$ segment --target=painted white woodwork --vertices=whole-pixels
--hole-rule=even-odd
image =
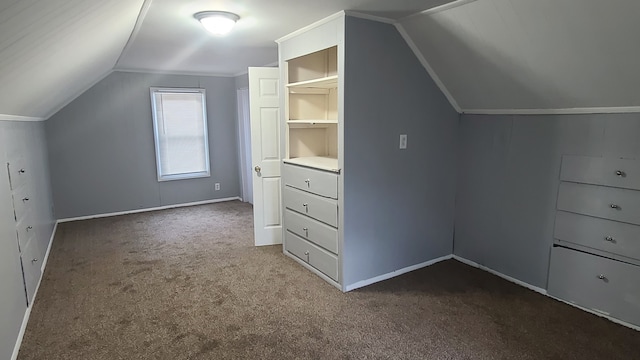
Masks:
[[[635,160],[582,156],[575,156],[565,155],[563,158],[560,176],[561,180],[575,182],[624,188],[629,189],[640,190],[640,161]]]
[[[102,1],[80,0],[26,0],[4,2],[0,7],[0,100],[0,114],[15,115],[19,120],[25,117],[47,118],[64,105],[83,92],[112,70],[132,31],[144,0],[122,0]]]
[[[640,81],[637,65],[640,55],[640,44],[636,39],[640,26],[636,16],[640,11],[640,2],[619,0],[605,2],[594,0],[539,1],[519,0],[483,0],[474,2],[460,1],[456,7],[445,7],[437,11],[429,11],[402,19],[399,23],[463,112],[482,113],[489,111],[508,113],[527,111],[552,112],[556,110],[578,112],[583,108],[616,109],[640,106],[640,98],[637,94],[637,85]]]
[[[640,276],[640,267],[609,259],[560,247],[552,247],[548,290],[549,294],[636,325],[640,325],[640,289],[637,280]]]
[[[640,191],[566,182],[562,182],[559,187],[557,204],[557,208],[560,210],[598,217],[608,219],[640,225]]]
[[[334,158],[324,157],[300,157],[302,158],[285,159],[284,162],[286,163],[299,165],[324,170],[335,172],[339,172],[338,159]]]
[[[280,143],[280,84],[278,68],[253,68],[249,69],[249,83],[251,138],[251,157],[254,165],[253,180],[254,237],[256,246],[279,244],[282,243],[282,213],[280,165],[282,157]]]
[[[335,172],[318,171],[314,169],[297,166],[292,166],[287,163],[286,162],[283,168],[284,184],[298,189],[316,194],[325,197],[336,199],[338,198],[338,176]]]
[[[286,250],[322,273],[328,276],[333,280],[338,281],[338,257],[315,245],[288,231],[285,234],[286,240]]]
[[[335,254],[338,254],[338,238],[337,229],[291,210],[285,209],[284,219],[285,219],[286,230],[295,234]]]

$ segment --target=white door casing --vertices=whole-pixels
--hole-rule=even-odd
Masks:
[[[250,113],[251,133],[251,156],[254,168],[253,175],[253,186],[254,234],[256,246],[282,244],[281,164],[280,129],[279,68],[260,68],[250,67],[248,72],[249,80]]]

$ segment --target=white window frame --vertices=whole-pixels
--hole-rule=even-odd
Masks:
[[[177,88],[151,87],[150,90],[154,136],[154,141],[156,156],[156,160],[157,178],[159,182],[166,181],[189,179],[210,177],[210,168],[207,113],[206,100],[206,93],[205,89],[195,88]],[[160,149],[158,120],[157,115],[157,105],[154,95],[158,93],[199,93],[202,98],[202,104],[203,122],[206,171],[184,173],[164,175],[162,170]]]

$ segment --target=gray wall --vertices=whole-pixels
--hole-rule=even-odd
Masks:
[[[459,116],[438,88],[397,31],[394,26],[347,16],[346,26],[344,144],[344,240],[344,281],[347,285],[450,254],[452,250],[456,168],[456,147]],[[400,134],[408,134],[408,150],[398,150]]]
[[[237,146],[235,78],[114,72],[57,113],[46,122],[49,156],[52,166],[51,179],[58,218],[65,218],[122,211],[239,196],[239,181]],[[157,175],[149,87],[200,87],[206,89],[211,177],[206,178],[157,182]],[[215,182],[221,183],[221,191],[214,191]]]
[[[640,158],[640,114],[610,114],[606,115],[491,116],[463,115],[461,119],[459,143],[459,161],[454,250],[455,254],[535,286],[546,288],[550,249],[552,244],[555,209],[561,159],[562,154],[613,157]]]
[[[53,207],[49,179],[49,171],[46,153],[46,144],[44,134],[44,122],[16,122],[0,121],[0,186],[0,320],[0,359],[10,359],[17,339],[26,309],[26,299],[16,233],[16,226],[13,213],[12,198],[6,164],[11,163],[21,157],[30,180],[26,186],[30,187],[31,218],[36,234],[31,241],[35,241],[36,251],[35,256],[40,260],[44,258],[54,226]]]

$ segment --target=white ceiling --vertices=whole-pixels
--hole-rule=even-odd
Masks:
[[[224,74],[228,75],[246,72],[248,66],[262,66],[277,62],[277,47],[274,40],[323,18],[342,10],[354,10],[391,18],[403,17],[447,2],[452,0],[404,0],[400,1],[374,0],[247,0],[240,1],[224,0],[153,0],[149,9],[142,21],[133,40],[116,65],[116,69],[167,71],[183,73],[214,74]],[[238,14],[241,18],[231,33],[225,37],[215,37],[205,32],[197,20],[192,17],[194,13],[206,10],[217,10],[228,11]]]
[[[640,110],[640,42],[636,39],[640,31],[640,0],[457,0],[332,0],[0,0],[0,120],[22,117],[46,118],[98,81],[112,70],[126,70],[234,76],[245,72],[247,67],[268,65],[277,62],[276,39],[341,10],[351,10],[397,21],[397,26],[457,109],[467,112],[552,112],[558,109],[589,108],[626,108]],[[223,10],[238,13],[242,18],[229,36],[221,38],[210,36],[193,17],[193,13],[205,10]]]
[[[131,33],[144,0],[1,0],[0,5],[0,114],[33,117],[45,117],[76,96],[113,68]]]
[[[523,110],[551,112],[555,109],[629,107],[640,107],[640,0],[478,0],[448,10],[417,15],[403,20],[402,25],[436,74],[463,111],[470,112],[528,112]]]

